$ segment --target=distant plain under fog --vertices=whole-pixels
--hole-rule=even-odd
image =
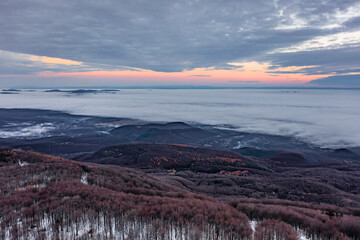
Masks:
[[[292,136],[309,143],[322,147],[360,147],[360,125],[358,121],[360,113],[360,91],[356,90],[286,90],[280,89],[268,90],[241,90],[237,89],[227,90],[218,89],[214,90],[194,90],[122,89],[117,91],[99,91],[79,92],[66,90],[49,92],[45,90],[29,90],[15,91],[10,94],[0,94],[0,108],[26,108],[60,110],[75,114],[128,118],[144,120],[165,122],[174,121],[215,125],[219,127],[238,129],[239,131],[288,136]],[[11,136],[11,133],[0,132],[1,137]],[[45,125],[44,129],[50,127]]]

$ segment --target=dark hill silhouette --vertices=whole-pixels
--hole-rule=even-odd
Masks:
[[[161,144],[147,144],[126,144],[109,147],[107,147],[89,156],[83,156],[75,159],[78,160],[106,164],[110,164],[124,166],[130,166],[140,168],[156,168],[182,170],[189,170],[198,172],[217,173],[222,170],[233,171],[248,168],[261,168],[254,164],[248,159],[234,152],[187,146],[183,145]]]
[[[110,133],[114,136],[120,137],[126,139],[130,142],[147,142],[170,143],[191,143],[195,140],[209,138],[214,136],[214,133],[212,133],[203,129],[192,126],[182,122],[172,122],[161,124],[153,123],[142,125],[129,125],[123,126],[113,129]]]
[[[340,158],[344,158],[354,160],[360,161],[360,155],[346,148],[341,148],[339,149],[335,149],[332,154],[334,156]]]
[[[269,160],[275,164],[288,166],[303,165],[310,164],[310,162],[304,157],[299,153],[286,152],[280,153],[279,153],[269,159]]]

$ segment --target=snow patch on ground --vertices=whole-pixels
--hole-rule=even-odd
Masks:
[[[88,185],[88,180],[87,179],[88,173],[83,173],[80,180],[83,184]]]
[[[250,220],[250,225],[252,232],[252,239],[254,239],[254,235],[256,227],[256,226],[258,223],[258,221],[254,220]]]
[[[25,166],[30,164],[28,162],[19,160],[18,162],[19,166],[22,166],[20,167]]]
[[[310,240],[312,239],[307,237],[305,232],[301,229],[296,229],[298,233],[298,239],[301,240]]]

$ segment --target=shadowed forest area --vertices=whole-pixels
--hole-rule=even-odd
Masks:
[[[193,193],[183,188],[165,182],[155,174],[142,172],[136,169],[110,165],[99,165],[94,163],[76,162],[72,160],[27,151],[8,148],[1,148],[0,153],[1,219],[1,239],[178,239],[274,239],[297,239],[299,228],[311,239],[357,239],[360,234],[360,209],[356,208],[272,199],[233,198],[230,202],[200,193]],[[251,220],[256,221],[256,227],[251,227]],[[212,156],[223,160],[225,156]]]

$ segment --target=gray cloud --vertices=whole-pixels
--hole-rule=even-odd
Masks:
[[[337,86],[359,86],[360,84],[360,74],[357,74],[353,75],[346,75],[332,76],[315,80],[311,81],[310,83],[318,85],[323,85],[332,86],[336,85]]]
[[[359,17],[351,10],[360,1],[352,0],[335,1],[329,0],[321,1],[287,1],[283,0],[265,1],[260,0],[250,1],[241,0],[225,1],[220,0],[174,1],[157,0],[151,1],[80,0],[76,1],[65,0],[61,1],[34,0],[30,1],[18,0],[1,0],[0,5],[0,49],[5,51],[68,59],[84,62],[87,67],[71,67],[80,71],[97,68],[104,69],[117,69],[124,66],[149,69],[157,71],[169,72],[202,67],[214,67],[224,68],[228,62],[257,60],[270,61],[280,66],[295,65],[319,65],[318,72],[329,72],[334,65],[342,66],[332,71],[342,71],[354,65],[353,60],[359,60],[353,52],[347,48],[327,52],[320,52],[316,62],[314,58],[319,52],[297,53],[267,54],[275,49],[288,47],[319,36],[358,29]],[[38,65],[26,67],[19,71],[35,72],[39,70],[62,71],[64,66],[48,66]],[[0,68],[0,74],[15,72],[24,61],[19,59]],[[335,59],[336,54],[345,61]],[[311,69],[305,73],[314,74]],[[327,59],[328,53],[333,62]]]
[[[342,74],[359,71],[360,65],[360,47],[351,47],[347,48],[335,49],[328,50],[308,51],[288,53],[284,53],[272,54],[267,56],[262,59],[272,61],[274,65],[285,67],[290,66],[316,66],[318,67],[304,68],[297,72],[303,73],[311,75],[328,74]]]

